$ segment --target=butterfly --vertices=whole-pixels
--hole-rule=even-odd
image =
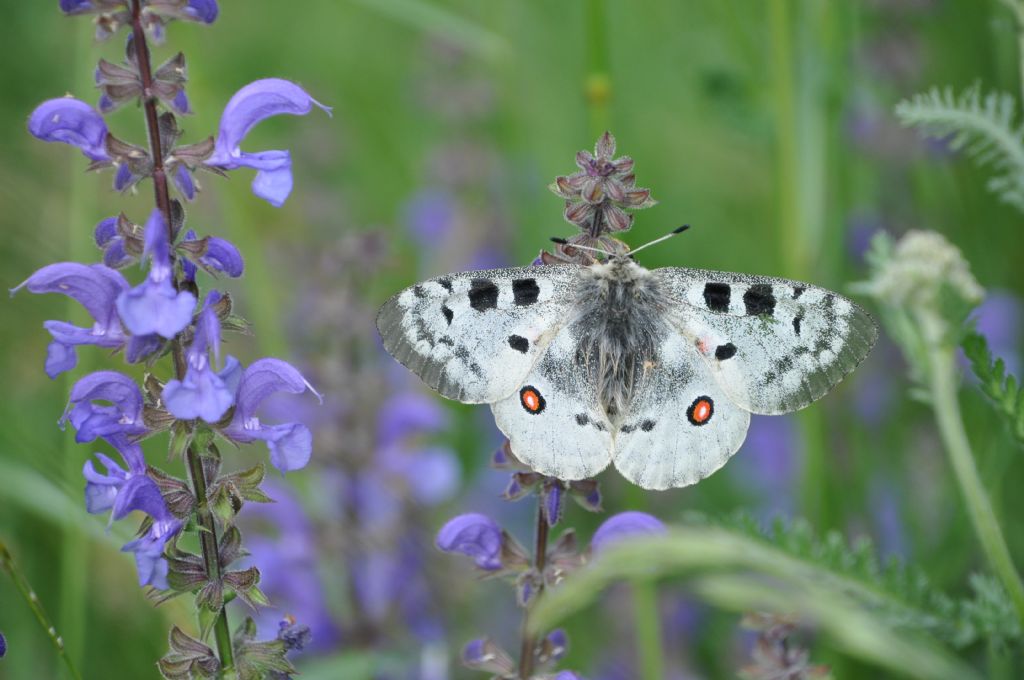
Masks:
[[[824,395],[867,356],[877,337],[877,324],[859,305],[830,290],[788,279],[675,267],[645,269],[632,258],[639,248],[624,254],[605,253],[607,259],[588,265],[560,264],[461,272],[423,281],[396,294],[380,309],[376,323],[386,351],[441,395],[465,403],[489,403],[498,427],[509,439],[514,456],[534,470],[565,481],[592,477],[612,463],[630,481],[649,490],[692,485],[721,468],[744,442],[751,414],[779,415],[803,408]]]

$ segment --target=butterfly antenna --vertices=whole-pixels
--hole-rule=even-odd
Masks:
[[[603,254],[609,257],[613,257],[613,254],[603,249],[571,243],[564,238],[556,237],[551,237],[550,240],[556,244],[563,245],[576,249],[592,251]]]
[[[642,250],[654,245],[662,242],[689,229],[691,225],[682,225],[665,235],[629,251],[627,255],[631,256]]]

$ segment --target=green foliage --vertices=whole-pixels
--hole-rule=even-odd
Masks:
[[[979,381],[979,388],[992,402],[996,409],[1005,419],[1013,435],[1019,443],[1024,444],[1024,392],[1014,376],[1006,373],[1005,362],[1000,358],[994,359],[988,347],[985,337],[975,332],[970,332],[964,338],[962,344],[965,354],[971,363],[972,371]]]
[[[895,109],[898,117],[904,124],[918,127],[927,135],[935,137],[951,137],[950,144],[953,149],[964,149],[979,165],[992,167],[996,175],[988,181],[987,187],[1005,202],[1024,212],[1024,129],[1015,123],[1015,102],[1011,95],[999,91],[981,95],[980,86],[976,84],[957,97],[951,87],[940,89],[936,87],[899,103]]]
[[[970,596],[956,597],[936,589],[922,572],[893,560],[883,564],[871,542],[865,539],[850,545],[839,532],[830,532],[823,538],[817,537],[806,521],[778,522],[764,529],[748,516],[740,515],[715,523],[702,517],[691,518],[666,536],[625,541],[603,553],[539,604],[530,625],[545,628],[583,607],[615,581],[687,576],[689,587],[708,603],[736,612],[755,611],[795,613],[813,622],[833,646],[861,660],[917,677],[956,677],[968,671],[937,643],[960,649],[983,642],[998,646],[1020,643],[1022,632],[1006,593],[996,579],[976,574],[970,578]]]
[[[816,536],[808,522],[798,519],[789,523],[779,520],[766,529],[747,514],[738,514],[720,524],[749,537],[763,541],[790,556],[817,566],[836,578],[856,583],[864,602],[876,608],[876,612],[890,627],[924,631],[960,649],[982,640],[1002,644],[1021,641],[1022,631],[1004,590],[996,579],[984,574],[972,574],[969,580],[971,594],[966,597],[951,596],[935,588],[922,570],[894,559],[881,561],[871,540],[863,536],[850,544],[839,531],[830,531],[823,537]]]

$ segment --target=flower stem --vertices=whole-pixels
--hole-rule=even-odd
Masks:
[[[206,482],[201,457],[193,446],[189,446],[186,455],[195,496],[197,500],[196,519],[199,529],[199,536],[208,579],[220,581],[222,576],[217,546],[218,540],[213,515],[208,506]],[[214,630],[222,672],[227,676],[234,666],[232,644],[226,609],[222,606],[218,615]]]
[[[642,680],[662,680],[665,676],[664,672],[661,623],[657,600],[656,584],[652,580],[637,579],[631,585],[633,600],[639,675]]]
[[[46,632],[58,655],[64,663],[70,676],[76,680],[81,680],[81,676],[65,648],[63,639],[57,632],[33,589],[22,572],[18,567],[5,544],[0,540],[0,567],[10,576],[16,588],[26,601],[38,621]]]
[[[156,106],[156,98],[153,88],[153,80],[149,49],[141,19],[141,0],[131,0],[132,30],[140,77],[142,81],[143,89],[142,97],[153,167],[152,176],[156,204],[164,219],[170,238],[172,228],[170,216],[170,196],[164,165],[164,156],[159,133],[159,124]]]
[[[537,635],[532,633],[528,632],[528,622],[530,610],[541,597],[544,590],[544,580],[543,576],[546,565],[546,557],[549,531],[549,527],[542,506],[542,496],[538,494],[537,514],[535,534],[534,568],[539,576],[539,582],[536,592],[524,612],[522,626],[522,639],[519,663],[519,680],[530,680],[533,673],[536,655]]]
[[[169,188],[164,167],[164,151],[161,146],[157,102],[153,87],[153,77],[149,50],[141,17],[142,0],[131,0],[131,16],[133,36],[140,78],[143,86],[142,98],[153,168],[152,176],[156,206],[163,216],[168,232],[168,239],[173,244],[174,237],[171,217]],[[218,539],[214,517],[208,506],[207,487],[201,456],[191,445],[186,454],[194,494],[197,500],[196,521],[199,527],[199,537],[208,579],[219,581],[222,576],[218,550]],[[233,677],[233,649],[226,609],[222,605],[213,628],[223,677]],[[180,339],[176,338],[171,342],[176,376],[181,379],[186,371]]]
[[[937,424],[966,504],[969,516],[987,559],[1008,593],[1019,620],[1024,624],[1024,584],[1014,565],[1003,534],[977,470],[961,417],[956,392],[954,350],[946,346],[934,345],[929,350],[929,374],[932,402]]]

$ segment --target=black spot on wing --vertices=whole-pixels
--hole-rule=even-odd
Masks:
[[[732,343],[726,343],[726,344],[718,346],[715,351],[715,356],[717,360],[722,361],[732,358],[736,354],[737,350],[736,346]]]
[[[640,429],[645,432],[651,431],[655,426],[655,421],[649,420],[644,420],[640,425]]]
[[[798,337],[801,332],[802,315],[798,315],[793,318],[792,324],[795,333]]]
[[[440,336],[437,340],[437,344],[442,344],[453,348],[455,344],[453,339],[449,336],[445,335],[446,336]]]
[[[446,305],[442,303],[441,310],[446,320],[449,326],[452,322],[454,314],[452,310]]]
[[[514,304],[521,306],[531,305],[537,302],[540,290],[538,285],[535,279],[530,278],[528,279],[517,279],[513,280],[512,285],[514,300]]]
[[[729,284],[709,282],[705,286],[703,295],[706,305],[710,310],[718,312],[727,312],[729,308],[731,293],[731,289]]]
[[[513,334],[508,337],[508,343],[511,348],[521,353],[526,353],[529,348],[529,343],[527,339],[521,336]]]
[[[413,287],[413,291],[414,295],[418,298],[425,298],[427,294],[425,290],[421,284],[418,284]]]
[[[623,424],[619,429],[621,433],[629,434],[635,431],[636,427],[628,424]]]
[[[746,314],[752,316],[769,315],[773,314],[776,302],[770,284],[754,284],[748,288],[743,297]]]
[[[450,294],[453,290],[452,283],[450,279],[445,277],[446,278],[440,278],[435,281],[440,285]]]
[[[806,288],[802,286],[795,286],[792,291],[792,298],[797,299],[805,292]]]
[[[469,294],[470,306],[477,311],[483,312],[487,310],[496,308],[499,292],[497,287],[490,279],[472,279]]]
[[[586,414],[580,413],[575,415],[575,420],[579,426],[583,426],[587,425],[589,421],[589,417]]]

